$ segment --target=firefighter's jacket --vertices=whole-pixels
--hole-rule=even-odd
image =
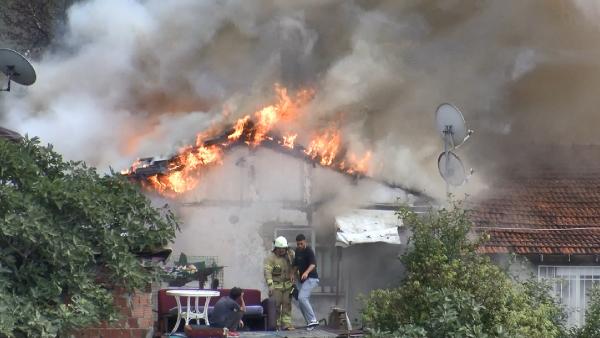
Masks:
[[[277,289],[292,289],[292,283],[289,278],[292,274],[292,264],[294,257],[294,252],[289,248],[284,256],[278,256],[273,252],[265,259],[264,270],[265,278],[268,286]]]

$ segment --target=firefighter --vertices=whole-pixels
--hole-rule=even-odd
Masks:
[[[291,293],[294,282],[294,278],[292,266],[294,258],[294,251],[289,249],[286,237],[280,236],[275,239],[272,254],[269,254],[265,261],[264,268],[264,273],[269,292],[269,305],[274,306],[274,316],[277,329],[289,330],[293,330],[291,314]]]

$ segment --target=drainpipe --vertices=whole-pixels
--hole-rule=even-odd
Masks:
[[[340,268],[342,253],[342,248],[338,246],[336,246],[336,289],[335,302],[336,308],[339,304],[340,290]]]

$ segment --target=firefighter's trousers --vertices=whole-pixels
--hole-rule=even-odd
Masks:
[[[271,295],[269,299],[269,306],[273,307],[274,311],[270,311],[270,313],[274,313],[276,320],[276,324],[278,329],[284,329],[292,326],[292,323],[291,310],[292,312],[290,295],[291,289],[283,288],[274,288]]]

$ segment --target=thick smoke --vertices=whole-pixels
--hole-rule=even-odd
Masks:
[[[137,157],[172,155],[180,146],[193,143],[198,132],[221,126],[272,102],[275,82],[292,89],[314,88],[315,98],[303,111],[300,123],[304,129],[306,142],[310,132],[338,121],[349,150],[358,154],[373,151],[370,175],[439,197],[445,194],[444,184],[438,174],[436,161],[443,145],[433,123],[435,107],[447,101],[461,108],[471,129],[477,131],[471,140],[457,151],[467,168],[473,167],[477,172],[463,190],[473,192],[514,163],[528,167],[558,163],[568,150],[548,156],[528,156],[539,144],[599,144],[596,89],[600,87],[599,1],[594,0],[480,1],[462,0],[351,1],[317,0],[295,1],[95,0],[79,2],[69,9],[65,35],[36,64],[38,83],[2,96],[1,125],[53,144],[69,159],[84,160],[102,170],[127,168]],[[228,158],[222,168],[205,173],[204,183],[178,210],[184,222],[184,235],[178,236],[175,247],[192,255],[211,255],[218,251],[226,270],[226,282],[253,288],[263,280],[258,267],[271,245],[266,242],[275,227],[291,221],[295,226],[311,224],[298,210],[282,208],[281,202],[287,198],[297,199],[303,192],[290,190],[303,178],[304,168],[276,155],[262,155],[245,150]],[[326,170],[314,175],[313,198],[327,201],[312,223],[324,227],[333,224],[333,217],[350,207],[370,202],[378,190],[367,182],[351,186],[346,179]],[[221,201],[231,202],[234,195],[240,203],[214,208]],[[243,207],[254,200],[263,202],[250,209]],[[203,198],[214,204],[194,205]],[[332,230],[316,229],[331,236]]]
[[[179,146],[192,142],[195,134],[221,122],[253,111],[271,100],[273,84],[278,81],[291,88],[313,87],[317,96],[304,113],[305,123],[314,128],[341,117],[347,143],[358,153],[368,149],[374,150],[373,174],[435,195],[441,192],[435,161],[442,144],[433,127],[433,110],[442,102],[452,102],[462,109],[471,127],[479,133],[461,153],[467,165],[481,170],[508,160],[496,143],[597,143],[594,89],[600,82],[597,15],[600,10],[596,1],[534,1],[513,3],[494,1],[260,1],[105,1],[82,1],[69,10],[66,36],[35,64],[40,80],[22,95],[12,95],[5,100],[3,125],[52,143],[69,158],[82,159],[101,168],[124,168],[136,157],[171,153]]]

